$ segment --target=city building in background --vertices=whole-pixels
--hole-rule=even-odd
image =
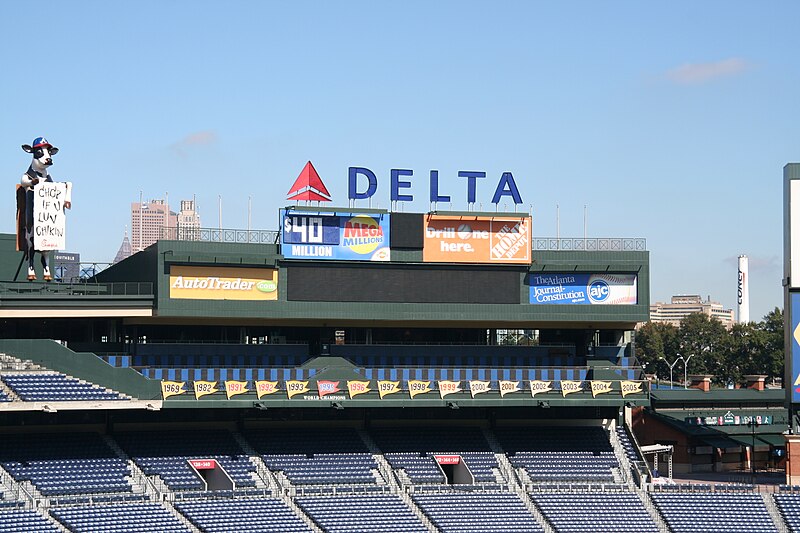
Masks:
[[[738,258],[737,297],[738,323],[746,323],[750,322],[749,287],[749,264],[747,255],[740,255]]]
[[[180,203],[180,211],[177,216],[177,240],[199,240],[201,223],[199,213],[197,209],[195,199],[191,200],[182,200]]]
[[[719,320],[729,330],[735,322],[733,309],[724,309],[721,303],[711,301],[710,297],[705,301],[698,295],[677,295],[672,297],[670,303],[657,302],[650,305],[650,322],[657,322],[668,323],[678,327],[683,318],[694,313],[701,313]]]
[[[123,240],[120,246],[114,259],[112,264],[115,264],[131,256],[133,252],[132,251],[132,247],[130,241],[128,237],[127,229],[126,228]]]
[[[162,236],[163,228],[175,228],[177,224],[177,214],[169,210],[168,202],[162,199],[153,199],[148,203],[140,202],[131,204],[131,246],[133,254],[140,251],[158,241]]]

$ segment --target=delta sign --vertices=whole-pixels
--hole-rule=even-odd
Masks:
[[[287,200],[328,202],[332,201],[331,196],[312,163],[309,160],[288,192]],[[368,168],[355,166],[348,169],[348,197],[351,201],[371,199],[378,191],[378,180],[376,174]],[[392,202],[410,202],[414,200],[414,195],[410,193],[414,171],[409,169],[389,169],[390,185],[390,198]],[[524,203],[511,172],[503,172],[496,185],[491,204],[499,204],[503,197],[508,197],[516,204]],[[487,179],[487,173],[483,171],[469,171],[461,170],[457,172],[458,178],[465,180],[467,204],[472,204],[476,202],[477,181]],[[451,202],[451,196],[440,192],[439,177],[439,170],[430,170],[428,179],[429,185],[429,199],[430,203]]]

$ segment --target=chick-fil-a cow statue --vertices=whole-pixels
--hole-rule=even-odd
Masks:
[[[51,281],[52,277],[49,266],[49,251],[64,248],[64,209],[71,209],[71,183],[54,183],[47,169],[53,164],[52,156],[58,152],[58,148],[52,145],[43,137],[37,137],[31,145],[21,145],[24,151],[32,154],[32,161],[27,171],[22,175],[21,184],[17,186],[17,248],[25,253],[28,263],[27,280],[35,280],[34,256],[37,250],[40,254],[44,281]]]

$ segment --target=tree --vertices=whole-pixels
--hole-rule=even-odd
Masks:
[[[644,366],[647,372],[656,374],[661,380],[666,378],[670,375],[669,367],[664,359],[672,361],[678,345],[678,328],[668,323],[652,322],[647,322],[636,332],[635,341],[635,354],[640,363]]]
[[[716,381],[720,381],[719,375],[724,369],[724,363],[720,353],[728,333],[722,323],[717,319],[701,313],[692,313],[681,320],[679,331],[679,346],[677,355],[687,358],[692,357],[688,365],[688,374],[708,374],[716,376]]]
[[[784,339],[783,312],[776,307],[759,322],[736,324],[728,332],[718,319],[699,313],[690,314],[682,320],[678,328],[665,323],[648,322],[637,331],[635,338],[636,356],[648,372],[655,373],[662,379],[670,374],[667,362],[672,363],[681,357],[688,360],[688,374],[709,374],[714,376],[714,382],[725,386],[742,384],[746,374],[765,374],[769,380],[783,375],[784,355]],[[679,361],[673,368],[673,376],[680,379],[684,367]]]

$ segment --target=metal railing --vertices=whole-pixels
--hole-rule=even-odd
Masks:
[[[553,250],[576,251],[646,251],[646,238],[573,238],[551,237],[533,237],[532,248],[535,251],[549,251]]]
[[[153,282],[120,282],[106,283],[84,282],[75,283],[59,282],[42,283],[22,281],[23,282],[0,282],[0,294],[23,294],[27,295],[36,294],[45,295],[86,296],[154,296]]]
[[[273,244],[278,243],[279,231],[275,230],[251,230],[216,228],[185,228],[161,227],[161,239],[169,240],[211,242],[241,243],[264,244]]]
[[[187,241],[275,244],[279,242],[280,230],[227,229],[223,228],[187,228],[161,227],[161,239]],[[620,237],[600,238],[552,237],[532,237],[532,249],[536,251],[553,250],[610,251],[646,251],[646,238],[624,238]]]

